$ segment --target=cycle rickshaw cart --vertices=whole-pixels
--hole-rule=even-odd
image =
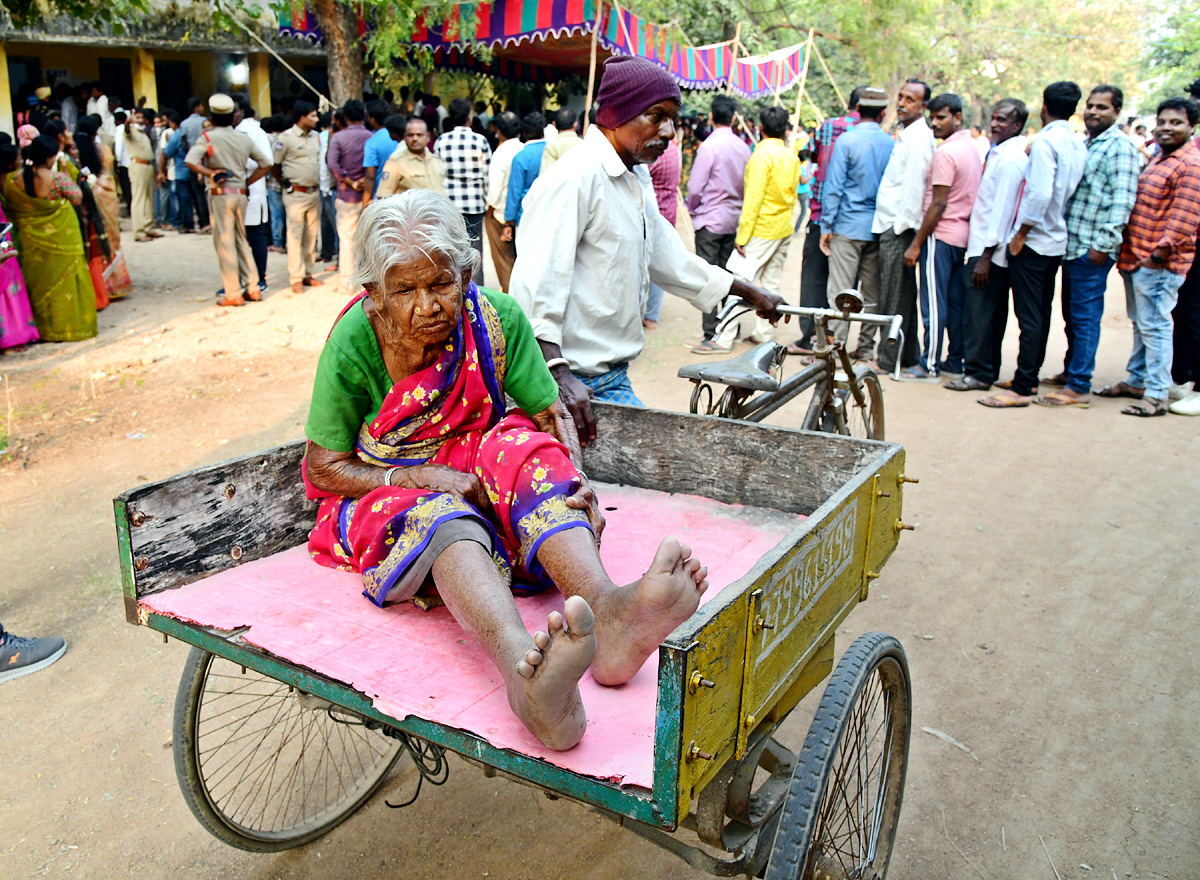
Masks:
[[[882,632],[859,636],[834,668],[834,633],[868,591],[901,535],[905,456],[900,445],[679,413],[596,404],[598,439],[585,450],[585,467],[592,481],[689,495],[805,515],[786,537],[670,634],[659,646],[652,787],[631,787],[576,773],[514,750],[494,747],[483,737],[412,715],[390,718],[351,685],[255,647],[237,630],[221,630],[153,611],[146,602],[162,591],[203,588],[207,576],[302,545],[314,518],[301,483],[302,442],[225,462],[132,490],[114,501],[127,619],[194,645],[179,688],[173,745],[181,790],[200,824],[224,842],[250,851],[273,852],[308,843],[337,825],[367,800],[405,753],[425,778],[438,783],[447,750],[506,777],[583,804],[715,876],[883,878],[890,857],[903,794],[911,720],[911,691],[903,648]],[[833,671],[802,747],[792,752],[773,737],[784,718]],[[271,758],[270,770],[229,779],[211,755],[251,748]],[[318,785],[302,778],[327,759],[343,762]]]

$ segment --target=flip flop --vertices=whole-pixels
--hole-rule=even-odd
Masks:
[[[217,303],[218,306],[223,307],[238,307],[246,305],[246,302],[243,298],[239,297],[235,300],[222,300]]]
[[[1138,403],[1130,404],[1122,409],[1120,413],[1140,417],[1154,417],[1166,415],[1168,409],[1165,402],[1152,398],[1140,398]]]
[[[1039,380],[1041,385],[1042,384],[1059,387],[1065,387],[1067,383],[1067,378],[1066,373],[1060,373],[1050,378]]]
[[[994,387],[999,388],[1003,390],[1011,390],[1012,386],[1012,380],[1001,380],[993,383]]]
[[[814,350],[805,347],[797,342],[790,343],[785,346],[786,353],[789,355],[799,356],[814,355]]]
[[[1078,399],[1071,396],[1060,391],[1052,391],[1041,397],[1037,398],[1034,402],[1039,405],[1052,408],[1059,407],[1074,407],[1085,409],[1090,407],[1090,399]]]
[[[1144,389],[1138,389],[1124,381],[1108,386],[1094,393],[1098,396],[1106,398],[1128,398],[1138,400],[1144,399]]]
[[[980,404],[990,408],[1022,408],[1030,406],[1031,400],[1019,400],[995,395],[977,399]]]

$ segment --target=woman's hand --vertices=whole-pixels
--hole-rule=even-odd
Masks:
[[[402,468],[393,474],[392,485],[415,489],[425,489],[433,492],[456,495],[484,514],[491,509],[491,501],[481,481],[476,475],[467,473],[443,465],[428,464]]]
[[[586,512],[589,522],[593,529],[597,545],[599,545],[606,522],[605,518],[601,512],[598,499],[592,486],[585,476],[581,473],[580,484],[575,493],[564,500],[568,507]]]

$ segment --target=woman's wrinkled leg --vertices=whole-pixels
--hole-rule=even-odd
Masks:
[[[432,574],[439,593],[456,621],[477,641],[504,677],[510,707],[528,729],[545,745],[556,750],[571,749],[582,737],[586,728],[586,715],[577,685],[597,653],[592,611],[582,597],[569,598],[562,614],[556,611],[549,614],[547,631],[530,636],[521,619],[510,590],[501,577],[489,552],[475,541],[461,541],[450,545],[433,564]]]
[[[594,612],[597,647],[591,670],[596,681],[605,685],[620,685],[633,677],[666,636],[695,612],[707,587],[707,569],[691,556],[691,549],[669,536],[662,541],[648,570],[637,582],[623,586],[616,585],[605,572],[590,530],[570,529],[551,534],[539,545],[538,558],[545,571],[565,596],[583,598]]]

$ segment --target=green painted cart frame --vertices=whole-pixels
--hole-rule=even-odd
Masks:
[[[852,708],[868,698],[874,674],[885,725],[871,821],[886,839],[872,844],[876,877],[884,874],[899,810],[908,740],[909,684],[900,645],[881,634],[854,656],[855,669],[839,669],[825,696],[842,679],[851,705],[819,710],[804,751],[794,756],[770,737],[792,708],[833,670],[835,630],[868,591],[899,539],[905,478],[903,448],[893,444],[667,412],[596,404],[598,439],[585,450],[585,468],[592,479],[804,514],[808,517],[745,576],[725,588],[665,640],[660,647],[653,789],[648,791],[586,777],[519,753],[499,748],[472,734],[414,717],[392,718],[377,711],[366,696],[342,683],[247,645],[234,634],[191,624],[153,612],[139,600],[305,542],[315,507],[305,500],[300,473],[304,444],[295,443],[203,468],[129,491],[114,501],[127,618],[329,703],[384,729],[445,749],[550,793],[584,803],[713,874],[760,873],[771,851],[792,847],[794,868],[779,867],[788,859],[771,856],[771,876],[812,876],[814,832],[798,826],[820,822],[821,799],[837,769],[827,765],[807,808],[797,802],[813,785],[811,763],[835,764]],[[757,767],[767,770],[767,780],[751,793]],[[833,730],[823,744],[818,729],[823,722]]]

